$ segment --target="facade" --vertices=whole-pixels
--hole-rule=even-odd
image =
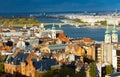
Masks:
[[[114,48],[112,52],[113,53],[112,58],[113,61],[112,62],[113,68],[114,66],[114,71],[116,72],[120,72],[120,62],[119,64],[120,60],[120,48],[118,46],[116,50],[115,46],[114,45]],[[120,44],[116,45],[119,46],[120,46]]]
[[[104,43],[102,42],[96,42],[95,47],[95,60],[99,62],[104,62],[104,45],[103,47]]]

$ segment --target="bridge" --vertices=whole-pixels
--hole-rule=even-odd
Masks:
[[[59,26],[60,29],[63,25],[67,25],[68,24],[73,26],[78,27],[81,25],[88,25],[88,23],[84,23],[72,22],[60,22],[56,23],[58,22],[52,23],[48,23],[50,22],[46,23],[48,22],[44,23],[42,23],[44,26],[49,25],[54,25],[52,24]]]

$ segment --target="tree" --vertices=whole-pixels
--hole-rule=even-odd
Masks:
[[[107,65],[105,69],[107,75],[108,74],[112,74],[113,73],[113,69],[112,65]]]
[[[0,53],[0,73],[2,74],[4,71],[4,61],[6,57],[7,56],[2,56]]]
[[[84,22],[80,19],[76,18],[76,19],[73,20],[80,23],[82,23]]]
[[[107,21],[97,21],[94,23],[102,23],[100,24],[106,26],[107,25]]]
[[[3,24],[6,26],[10,25],[9,24],[9,19],[6,18],[6,20],[5,18]]]
[[[96,65],[95,62],[92,62],[90,65],[90,70],[89,71],[90,77],[96,77],[97,75]]]
[[[2,63],[0,63],[0,73],[4,72],[4,64]]]
[[[26,25],[24,24],[31,25],[29,24],[38,25],[38,27],[40,23],[36,18],[32,18],[26,17],[28,18],[21,18],[18,17],[14,18],[0,18],[0,24],[2,24],[6,26],[12,25],[10,26],[17,25]]]

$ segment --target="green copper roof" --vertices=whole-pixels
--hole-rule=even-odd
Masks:
[[[53,23],[52,30],[55,30],[56,29],[54,24]]]

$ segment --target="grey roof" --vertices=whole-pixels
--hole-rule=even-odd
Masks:
[[[9,57],[8,61],[7,59],[8,63],[11,63],[12,62],[14,58],[13,57]]]
[[[65,49],[67,45],[65,44],[61,44],[59,45],[50,45],[49,48],[51,50],[56,50],[61,49]]]
[[[25,47],[25,50],[27,50],[27,52],[33,50],[33,47],[30,45],[29,45]]]
[[[18,65],[22,62],[26,62],[26,59],[29,54],[29,53],[18,52],[18,54],[13,58],[12,56],[8,58],[8,63],[12,63],[12,61],[14,65]]]
[[[37,59],[33,58],[30,59],[33,61],[33,64],[36,69],[36,70],[41,71],[45,71],[51,68],[51,66],[56,65],[57,65],[57,63],[56,59],[48,59],[50,58],[39,60],[41,61],[37,61]],[[8,63],[13,63],[15,65],[20,65],[21,62],[26,62],[26,59],[29,54],[30,53],[19,52],[18,53],[14,58],[11,56],[7,59]]]
[[[51,66],[56,65],[57,65],[57,61],[54,59],[45,59],[43,60],[37,61],[33,61],[33,64],[37,70],[42,71],[44,71],[50,69]]]

